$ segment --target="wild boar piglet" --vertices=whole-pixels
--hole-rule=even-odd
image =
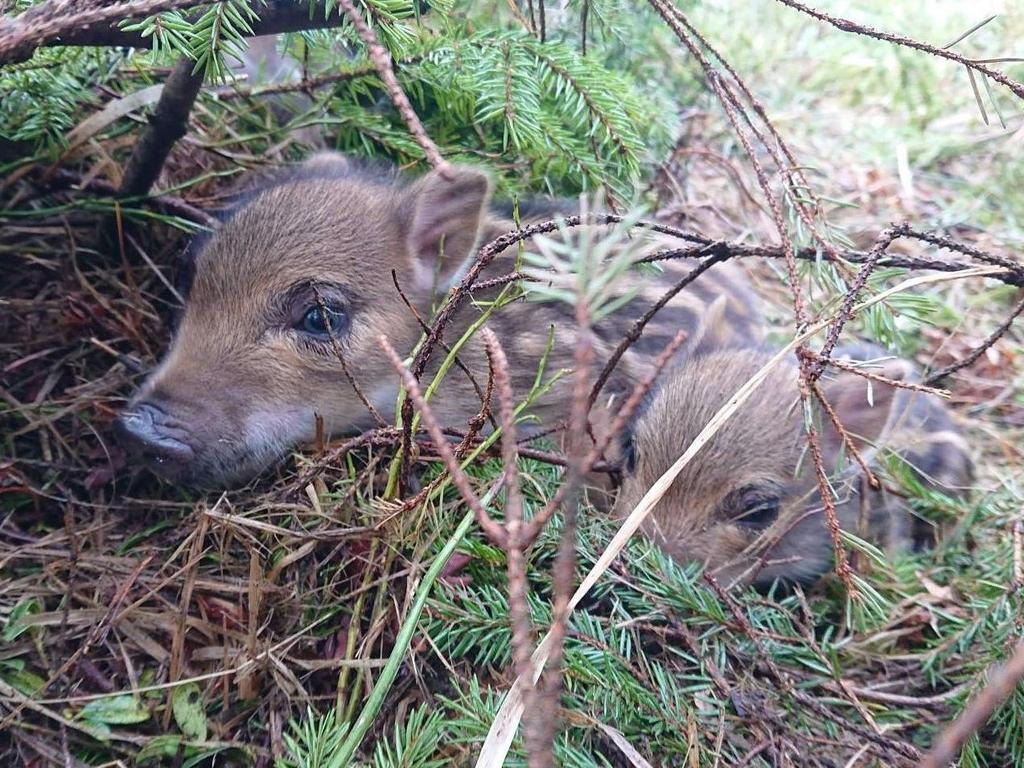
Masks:
[[[679,561],[702,561],[724,584],[749,583],[764,587],[776,580],[807,584],[830,569],[833,549],[804,428],[803,411],[799,404],[797,365],[789,362],[775,366],[765,381],[683,469],[646,521],[643,531]],[[938,397],[867,380],[854,372],[838,372],[821,379],[824,393],[868,466],[879,466],[884,452],[892,452],[906,462],[922,483],[953,497],[965,495],[973,479],[969,448]],[[677,460],[718,410],[772,357],[769,351],[747,349],[692,355],[665,375],[626,438],[627,471],[616,504],[616,516],[627,515],[659,477]],[[816,409],[814,416],[841,526],[891,551],[928,541],[931,528],[925,521],[915,519],[906,504],[890,491],[870,489],[828,417]],[[864,368],[893,380],[914,380],[913,366],[907,361],[891,359]],[[863,345],[850,351],[862,361],[879,357],[881,351]]]
[[[215,232],[194,247],[194,272],[183,313],[166,355],[127,405],[116,424],[122,441],[160,475],[186,485],[217,488],[242,483],[315,436],[318,415],[328,437],[361,431],[375,425],[364,399],[389,423],[393,423],[400,380],[379,345],[381,335],[403,356],[413,351],[433,310],[473,262],[479,242],[516,228],[514,223],[491,210],[489,176],[477,168],[453,165],[408,181],[395,173],[362,167],[335,153],[322,153],[250,192]],[[711,306],[730,322],[722,332],[743,339],[757,336],[760,327],[754,302],[741,273],[731,264],[718,264],[671,300],[614,369],[595,413],[612,407],[649,371],[654,359],[679,329],[695,330]],[[572,307],[564,302],[536,303],[520,299],[494,313],[488,321],[507,351],[515,396],[526,397],[545,359],[545,379],[572,365],[577,339]],[[595,328],[596,366],[604,363],[632,323],[693,265],[667,262],[657,275],[632,269],[619,288],[627,302]],[[452,368],[431,404],[443,426],[464,430],[480,409],[489,369],[481,340],[475,335],[458,353],[463,367]],[[573,377],[561,376],[532,403],[533,421],[523,429],[550,427],[569,414]],[[445,327],[444,340],[450,344],[464,335],[501,288],[477,289]],[[479,278],[484,281],[516,270],[516,247],[495,257]],[[423,377],[429,382],[446,353],[439,344]]]

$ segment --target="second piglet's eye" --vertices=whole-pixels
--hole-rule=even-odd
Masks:
[[[333,334],[337,335],[344,331],[348,321],[347,315],[340,306],[326,302],[322,305],[316,304],[307,309],[296,328],[306,334],[320,338],[326,338]]]
[[[774,498],[753,500],[749,505],[736,519],[736,523],[742,526],[759,529],[766,528],[777,519],[779,511],[779,500]]]
[[[780,499],[777,489],[754,486],[748,486],[728,495],[722,505],[725,516],[734,524],[748,529],[759,530],[765,529],[772,525],[778,518],[780,509]]]

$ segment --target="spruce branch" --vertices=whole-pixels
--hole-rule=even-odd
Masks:
[[[114,46],[147,49],[154,45],[153,37],[144,35],[140,28],[130,29],[120,26],[124,21],[149,17],[162,13],[184,11],[208,4],[209,0],[133,0],[112,4],[85,2],[81,0],[51,0],[26,11],[17,17],[0,19],[0,65],[28,60],[38,48],[49,46]],[[329,12],[331,6],[327,0],[314,0],[312,6],[306,3],[274,0],[266,4],[253,0],[249,7],[260,17],[252,25],[251,36],[273,35],[290,32],[338,27],[344,23],[343,17]]]

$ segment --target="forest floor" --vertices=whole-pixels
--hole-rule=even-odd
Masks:
[[[111,439],[110,421],[166,345],[182,236],[163,213],[122,231],[123,258],[108,259],[96,231],[110,215],[79,200],[14,218],[24,188],[14,177],[0,184],[4,312],[0,319],[0,702],[0,745],[7,765],[331,765],[326,756],[358,716],[410,611],[421,579],[466,511],[451,487],[411,511],[379,498],[378,474],[388,458],[374,447],[332,462],[301,454],[245,490],[205,497],[161,482],[129,461]],[[633,541],[570,620],[558,758],[563,765],[638,765],[633,750],[654,765],[853,766],[911,764],[984,684],[989,666],[1006,659],[1024,632],[1021,548],[1024,523],[1024,332],[1017,326],[945,384],[978,466],[977,488],[964,502],[911,494],[916,510],[946,531],[936,548],[882,562],[856,552],[858,599],[852,600],[835,577],[785,595],[738,591],[726,597],[640,539]],[[817,26],[781,7],[707,2],[693,12],[695,23],[728,51],[827,201],[836,236],[863,250],[893,220],[942,230],[971,245],[1014,256],[1024,244],[1024,126],[1019,105],[986,102],[987,126],[965,71],[951,63]],[[505,554],[474,530],[433,587],[401,668],[359,754],[366,765],[419,767],[470,764],[512,679]],[[663,214],[708,236],[753,242],[771,240],[772,226],[745,157],[712,97],[706,95],[687,112],[675,153],[650,182]],[[851,323],[848,336],[880,340],[925,368],[939,368],[982,343],[1021,297],[1009,286],[972,278],[930,287],[923,297]],[[212,210],[222,202],[236,170],[291,158],[294,145],[250,150],[201,105],[188,138],[173,152],[166,178],[193,207]],[[925,20],[915,4],[857,3],[865,22],[944,44],[985,16],[950,3]],[[1024,690],[1018,689],[964,750],[961,766],[1024,765]],[[538,628],[550,623],[551,569],[559,539],[557,519],[530,554],[531,608]],[[779,340],[793,327],[789,295],[773,264],[750,265]],[[962,44],[977,55],[1010,55],[1024,28],[1019,10],[984,27]],[[581,575],[593,565],[615,530],[600,513],[582,514],[578,556]],[[561,481],[558,466],[523,460],[528,512],[544,503]],[[93,147],[98,178],[116,178],[113,147],[125,134]],[[804,276],[814,308],[834,299],[831,286],[809,267]],[[500,476],[500,462],[489,459],[471,467],[473,482],[484,490]],[[900,242],[893,253],[938,255],[933,245]]]

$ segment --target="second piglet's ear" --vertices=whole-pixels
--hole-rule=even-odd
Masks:
[[[307,172],[328,177],[341,177],[352,173],[352,165],[348,158],[339,152],[324,150],[312,154],[303,162],[302,167]]]
[[[841,423],[856,447],[862,451],[883,443],[890,430],[902,399],[898,388],[888,383],[871,380],[852,372],[843,372],[833,379],[822,384],[822,390],[825,398],[833,408]],[[913,376],[912,366],[904,360],[894,360],[871,372],[895,381],[903,381]],[[828,417],[823,414],[823,440],[826,453],[837,456],[844,450],[843,441]]]
[[[733,329],[726,316],[728,297],[722,294],[712,301],[703,314],[698,319],[697,324],[690,336],[686,341],[686,349],[688,354],[693,355],[708,354],[720,350],[728,348],[732,339]]]
[[[479,237],[490,197],[490,183],[486,173],[467,166],[446,166],[431,171],[413,184],[406,192],[401,211],[408,252],[413,261],[413,277],[418,288],[444,291],[451,285],[472,256]]]

